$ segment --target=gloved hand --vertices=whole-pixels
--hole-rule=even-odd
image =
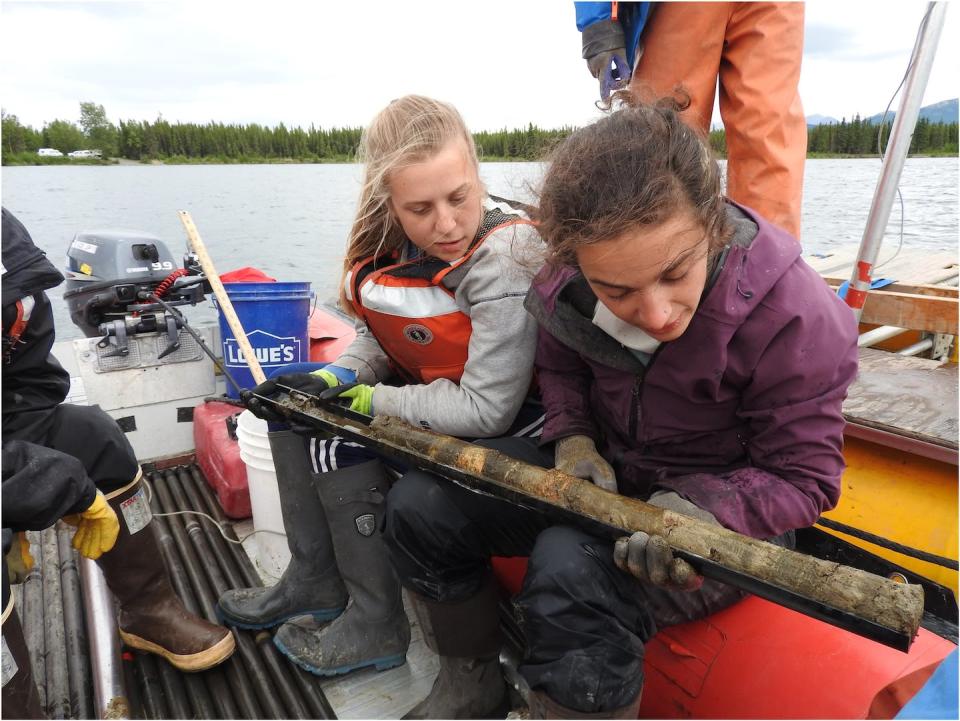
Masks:
[[[78,514],[73,514],[63,517],[64,522],[77,527],[71,545],[85,557],[95,560],[114,546],[119,533],[119,522],[115,512],[110,506],[102,492],[98,491],[93,502],[86,510]]]
[[[349,409],[368,416],[373,416],[373,401],[374,387],[365,384],[353,383],[348,383],[335,386],[320,394],[320,399],[327,400],[345,398],[350,400]]]
[[[639,531],[628,537],[617,539],[614,548],[614,561],[617,567],[639,579],[670,590],[694,591],[701,587],[703,579],[687,562],[674,556],[664,537]],[[699,507],[672,491],[656,491],[647,502],[652,505],[689,516],[716,525],[720,525],[713,514]]]
[[[611,93],[628,85],[631,75],[631,70],[627,60],[625,36],[619,21],[613,19],[595,23],[586,27],[582,34],[582,57],[586,60],[590,73],[599,80],[601,101],[607,102]]]
[[[278,415],[259,402],[253,395],[271,397],[278,392],[278,385],[288,386],[306,394],[318,396],[329,388],[340,385],[342,381],[331,371],[325,369],[321,369],[310,373],[299,373],[283,374],[267,380],[257,386],[250,391],[241,392],[241,399],[252,413],[261,419],[274,422],[282,422],[286,419]]]
[[[586,435],[574,435],[559,440],[555,446],[555,468],[570,475],[590,481],[602,489],[616,493],[618,490],[616,478],[612,467],[597,451],[594,441]]]
[[[34,560],[30,552],[30,545],[25,532],[17,532],[6,558],[9,580],[11,584],[23,583],[35,564]]]

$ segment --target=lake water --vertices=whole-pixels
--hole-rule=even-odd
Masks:
[[[286,165],[7,167],[2,169],[2,201],[25,225],[56,266],[63,267],[66,250],[77,230],[128,228],[148,232],[161,237],[179,262],[187,241],[176,211],[188,209],[220,273],[243,266],[254,266],[281,280],[309,280],[321,300],[335,295],[345,240],[353,214],[360,183],[359,165],[318,165]],[[842,247],[858,248],[880,169],[879,159],[808,160],[805,175],[802,242],[807,251],[822,252]],[[905,204],[904,244],[910,248],[955,249],[958,235],[958,164],[955,158],[909,158],[900,184]],[[491,193],[528,201],[544,167],[536,163],[483,163],[480,172]],[[61,287],[49,293],[54,301],[59,339],[81,337],[68,318]],[[892,252],[899,234],[899,204],[895,204],[884,248]],[[195,319],[215,317],[211,308],[197,309],[189,314]]]

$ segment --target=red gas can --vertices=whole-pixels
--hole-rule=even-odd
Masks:
[[[251,508],[245,463],[241,459],[238,441],[229,434],[225,420],[242,412],[242,408],[226,403],[208,401],[194,410],[194,438],[197,461],[210,484],[216,492],[219,502],[227,516],[237,519],[251,517]],[[318,362],[332,362],[355,338],[355,330],[348,317],[324,307],[317,307],[309,318],[310,360]]]
[[[248,489],[246,467],[240,456],[238,441],[230,435],[227,425],[227,419],[239,414],[244,410],[232,404],[208,401],[194,409],[194,438],[197,461],[209,483],[215,491],[219,502],[227,516],[236,519],[251,517],[251,506]]]

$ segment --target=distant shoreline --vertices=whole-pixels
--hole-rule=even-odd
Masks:
[[[30,158],[17,157],[3,159],[3,167],[54,166],[163,166],[186,165],[291,165],[350,164],[357,161],[349,158],[251,158],[242,159],[204,158],[187,158],[183,157],[160,159],[132,160],[124,158],[88,159],[77,159],[50,157],[40,157]],[[857,154],[817,153],[807,153],[807,160],[838,159],[880,159],[878,154]],[[483,156],[479,161],[492,163],[513,162],[536,163],[545,161],[493,156]],[[923,153],[909,155],[908,158],[957,158],[959,153]],[[722,160],[726,160],[726,156],[717,156]]]

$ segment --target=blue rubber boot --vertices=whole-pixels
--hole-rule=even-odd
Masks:
[[[342,613],[347,603],[347,593],[338,571],[329,530],[320,500],[316,492],[305,438],[287,430],[268,433],[276,471],[282,513],[291,560],[278,583],[273,586],[227,590],[219,599],[217,613],[222,623],[246,629],[260,629],[276,626],[293,617],[308,615],[321,622],[333,619]]]
[[[389,486],[385,469],[379,461],[370,461],[317,476],[318,488],[330,529],[339,568],[350,597],[346,611],[332,622],[319,628],[307,621],[295,620],[283,624],[274,636],[274,642],[278,649],[299,666],[316,675],[332,676],[367,667],[383,670],[404,664],[410,640],[409,622],[404,611],[400,586],[381,536],[385,507],[385,499]]]

